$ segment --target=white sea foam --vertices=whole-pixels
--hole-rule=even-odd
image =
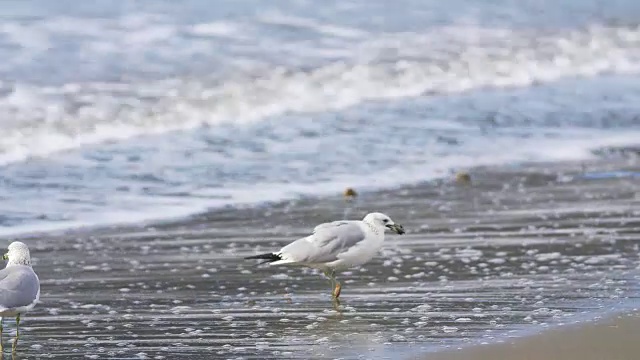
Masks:
[[[210,209],[231,205],[238,206],[249,205],[297,198],[301,196],[332,196],[340,193],[345,187],[354,187],[363,192],[394,187],[402,184],[415,183],[448,176],[452,168],[461,169],[489,165],[498,165],[514,162],[528,161],[587,160],[595,156],[589,149],[603,147],[636,144],[640,134],[640,130],[621,133],[594,131],[577,131],[573,139],[561,138],[550,139],[542,138],[525,142],[517,138],[508,138],[496,139],[492,142],[479,142],[466,149],[464,153],[437,157],[426,157],[421,161],[407,161],[376,173],[375,177],[353,174],[331,175],[330,179],[315,182],[295,183],[276,181],[272,182],[266,181],[259,184],[229,185],[222,187],[194,189],[185,197],[162,196],[158,197],[110,195],[115,204],[109,209],[98,209],[94,212],[75,213],[73,219],[67,221],[49,222],[33,222],[24,225],[0,227],[0,235],[4,236],[46,231],[62,231],[73,228],[121,224],[133,224],[156,220],[166,220],[183,217]]]
[[[487,87],[515,87],[547,82],[575,76],[588,77],[604,73],[636,73],[640,71],[639,29],[592,27],[586,31],[572,31],[534,38],[521,34],[501,30],[444,28],[434,34],[420,35],[395,34],[363,42],[358,52],[362,58],[331,63],[309,71],[289,70],[282,67],[252,76],[237,74],[227,78],[175,78],[166,80],[126,83],[72,83],[59,87],[42,87],[17,83],[5,88],[0,103],[3,126],[0,142],[0,163],[9,163],[102,142],[209,125],[253,123],[267,117],[290,112],[312,113],[340,109],[368,101],[416,96],[427,93],[453,93]],[[136,44],[152,42],[170,35],[174,30],[159,27],[128,36]],[[434,46],[430,38],[436,35],[448,37],[450,45],[445,49],[440,41]]]
[[[287,15],[280,12],[270,12],[259,16],[257,20],[263,23],[271,25],[289,26],[294,28],[310,30],[325,35],[347,38],[360,38],[366,36],[367,32],[359,29],[322,23],[322,22],[313,19]]]
[[[241,29],[239,25],[231,22],[223,21],[215,21],[217,22],[206,23],[202,23],[196,24],[192,26],[191,31],[194,34],[204,36],[215,36],[224,37],[239,38],[243,38]]]

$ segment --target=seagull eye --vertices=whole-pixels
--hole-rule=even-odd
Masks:
[[[383,223],[386,223],[384,224],[388,223],[389,220],[387,219],[383,219]]]

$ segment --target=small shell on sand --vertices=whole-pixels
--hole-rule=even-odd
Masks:
[[[469,173],[465,172],[459,172],[455,174],[455,181],[457,184],[464,185],[470,185],[471,183],[471,177]]]
[[[357,197],[357,193],[353,188],[349,187],[345,189],[343,193],[344,198],[348,201],[350,201],[356,198]]]

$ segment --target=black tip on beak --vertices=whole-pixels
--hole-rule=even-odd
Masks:
[[[404,229],[401,225],[397,224],[390,224],[385,226],[398,234],[403,234],[405,233]]]

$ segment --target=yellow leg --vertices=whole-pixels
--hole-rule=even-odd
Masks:
[[[332,298],[336,299],[339,297],[341,290],[341,284],[336,280],[335,275],[335,270],[325,272],[325,273],[330,279],[332,287]]]
[[[339,298],[341,291],[341,285],[340,283],[336,281],[335,284],[332,295],[333,295],[334,298]]]
[[[341,303],[339,298],[334,298],[336,297],[332,298],[333,309],[338,312],[341,313],[342,313],[342,309],[341,311],[340,306]]]
[[[0,317],[0,354],[3,350],[4,352],[3,343],[3,319],[4,318]]]
[[[13,342],[12,351],[13,352],[15,352],[16,351],[19,338],[19,328],[20,318],[20,314],[18,314],[16,318],[16,336]]]
[[[335,278],[335,271],[333,270],[328,270],[328,269],[324,271],[324,275],[329,279],[331,285],[332,291],[332,298],[334,299],[338,298],[336,296],[336,288],[340,286],[336,279]],[[338,291],[338,296],[339,294],[339,289]]]

